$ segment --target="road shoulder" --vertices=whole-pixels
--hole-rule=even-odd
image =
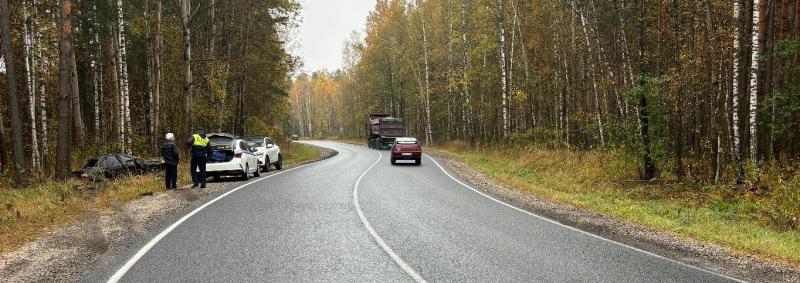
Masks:
[[[192,189],[185,187],[143,198],[121,205],[112,206],[108,211],[89,211],[78,220],[44,235],[12,252],[0,255],[0,278],[9,282],[28,282],[79,281],[86,272],[94,269],[130,248],[142,237],[150,234],[162,227],[166,221],[188,212],[194,207],[211,200],[224,193],[245,183],[243,182],[215,182],[208,183],[208,189]],[[311,160],[285,166],[284,170],[327,159],[336,155],[336,151],[320,148],[322,155]],[[263,175],[268,176],[282,171],[271,171]]]
[[[800,270],[787,264],[736,253],[728,248],[722,246],[697,241],[666,232],[619,220],[573,206],[554,202],[504,185],[457,160],[443,155],[429,152],[428,154],[435,158],[457,176],[475,187],[495,197],[518,207],[567,225],[622,243],[685,263],[716,272],[748,280],[762,282],[800,282]]]

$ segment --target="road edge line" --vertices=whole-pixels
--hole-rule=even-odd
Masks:
[[[446,170],[433,158],[426,154],[422,154],[432,161],[449,177],[453,180],[476,193],[505,206],[534,217],[559,226],[602,240],[630,249],[661,259],[697,270],[715,275],[737,282],[749,282],[736,278],[710,270],[699,267],[663,256],[638,248],[610,239],[559,222],[554,220],[531,212],[520,208],[498,199],[470,186],[453,176]]]
[[[312,165],[317,164],[321,161],[329,160],[339,155],[338,154],[329,158],[306,164],[269,175],[247,183],[230,190],[195,209],[181,218],[157,235],[141,248],[121,267],[106,281],[109,283],[115,283],[122,279],[125,274],[151,249],[161,240],[181,224],[205,208],[228,195],[241,189],[247,186],[275,176],[279,175]]]
[[[353,200],[356,211],[362,223],[372,237],[378,244],[392,259],[392,260],[416,282],[423,283],[421,282],[428,282],[407,263],[398,255],[394,251],[377,233],[369,222],[360,206],[358,199],[358,188],[361,181],[366,174],[382,160],[382,155],[379,151],[375,151],[379,155],[377,160],[360,175],[353,187]]]

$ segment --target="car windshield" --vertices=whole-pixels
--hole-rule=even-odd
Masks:
[[[417,144],[417,140],[415,139],[397,139],[397,144]]]
[[[248,139],[247,141],[254,147],[263,147],[264,145],[263,139]]]

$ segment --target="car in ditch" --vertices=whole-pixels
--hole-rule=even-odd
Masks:
[[[206,135],[209,140],[206,167],[206,176],[218,179],[223,176],[237,176],[244,180],[249,179],[251,175],[259,177],[261,172],[259,168],[258,158],[255,153],[255,150],[249,142],[232,135],[223,133],[212,133]]]
[[[251,136],[244,139],[250,142],[255,151],[255,155],[257,156],[260,168],[267,172],[274,165],[275,169],[281,170],[282,168],[283,159],[280,148],[272,139],[266,136]]]
[[[410,137],[399,137],[401,138],[396,138],[391,148],[391,154],[390,158],[391,164],[395,164],[398,160],[413,160],[417,166],[421,164],[422,149],[421,146],[416,138]]]
[[[72,172],[72,175],[77,178],[93,181],[104,179],[112,179],[123,176],[132,175],[137,175],[160,171],[163,167],[162,162],[156,159],[145,159],[123,154],[108,154],[88,159],[84,166],[79,170]]]

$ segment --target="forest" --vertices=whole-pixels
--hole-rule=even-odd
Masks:
[[[461,142],[473,148],[531,146],[582,151],[617,150],[636,156],[639,178],[747,185],[757,189],[761,172],[770,171],[785,181],[794,177],[800,150],[800,22],[800,1],[794,0],[502,0],[486,1],[464,0],[378,0],[363,32],[354,32],[343,48],[343,69],[302,74],[295,79],[290,90],[290,130],[311,137],[362,138],[368,112],[385,112],[405,119],[408,135],[417,137],[427,145]]]
[[[281,135],[289,108],[288,95],[291,74],[300,64],[299,58],[290,55],[286,49],[299,22],[300,2],[293,0],[198,1],[194,0],[0,0],[0,34],[3,58],[0,68],[0,166],[3,176],[20,186],[29,181],[45,179],[63,179],[89,155],[114,152],[155,156],[166,132],[175,132],[178,141],[185,140],[196,126],[210,131],[223,131],[240,135],[251,133]]]

